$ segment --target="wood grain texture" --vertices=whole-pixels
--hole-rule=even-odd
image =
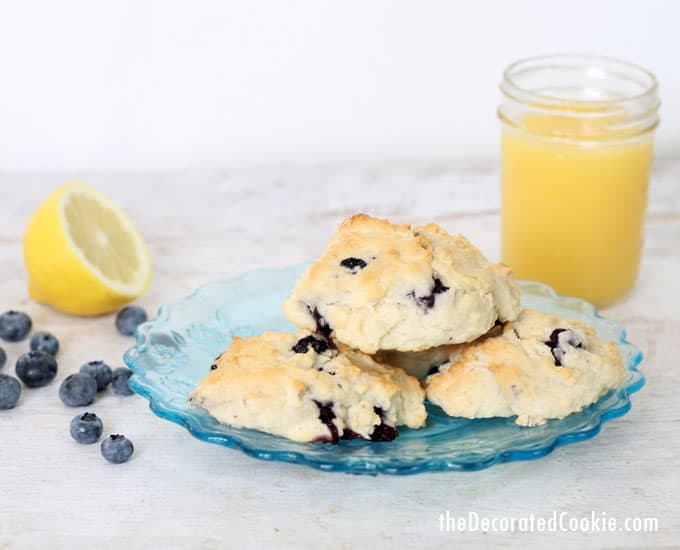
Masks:
[[[302,467],[253,460],[238,452],[194,440],[184,429],[154,417],[143,398],[103,395],[91,408],[104,419],[106,433],[124,432],[137,445],[133,461],[117,467],[103,462],[97,446],[81,447],[68,436],[68,423],[78,410],[64,407],[56,396],[59,381],[89,359],[103,359],[118,367],[131,340],[116,334],[111,316],[88,320],[69,317],[27,299],[20,235],[30,213],[54,186],[68,179],[68,175],[0,175],[0,310],[19,308],[31,314],[36,328],[52,331],[61,339],[58,379],[45,389],[25,390],[18,408],[0,413],[0,548],[155,547],[176,548],[359,547],[400,547],[543,548],[623,548],[680,547],[680,474],[675,464],[680,452],[680,407],[676,395],[680,380],[680,161],[657,163],[651,192],[641,279],[631,296],[605,313],[627,326],[630,340],[642,346],[647,387],[633,397],[634,408],[627,416],[606,425],[596,439],[562,448],[544,459],[497,466],[481,472],[372,477],[322,473]],[[152,290],[139,302],[153,312],[164,301],[187,294],[201,283],[236,275],[253,268],[284,266],[315,257],[342,218],[358,211],[415,223],[433,221],[468,236],[492,259],[498,258],[499,204],[496,173],[481,166],[457,171],[442,169],[341,170],[337,169],[257,170],[223,173],[140,174],[87,174],[82,177],[111,194],[128,210],[149,242],[155,268]],[[604,512],[613,517],[656,516],[661,524],[657,533],[441,533],[438,517],[447,510],[458,516],[473,512],[486,517],[534,515],[548,518],[554,510],[575,517]],[[2,344],[10,356],[6,373],[28,343]]]

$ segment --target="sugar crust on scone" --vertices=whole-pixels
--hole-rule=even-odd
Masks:
[[[626,376],[618,346],[613,342],[604,342],[597,337],[595,330],[578,321],[564,319],[532,309],[524,309],[515,322],[507,324],[499,336],[482,339],[477,343],[462,346],[452,355],[451,361],[439,367],[439,372],[428,377],[425,382],[428,401],[441,406],[448,415],[470,418],[506,417],[517,416],[516,424],[528,426],[542,424],[548,419],[565,417],[596,401],[609,390],[618,386]]]
[[[212,369],[192,393],[191,402],[204,408],[219,421],[237,427],[252,428],[302,442],[322,440],[336,442],[340,439],[359,437],[380,441],[387,441],[397,436],[396,426],[421,427],[425,421],[424,392],[418,380],[397,369],[378,364],[365,354],[355,351],[339,352],[326,338],[304,332],[298,334],[267,332],[261,335],[245,338],[234,337],[230,346],[215,362]]]
[[[435,224],[412,228],[358,213],[342,223],[321,257],[301,277],[283,307],[287,319],[300,328],[329,335],[350,347],[372,354],[380,350],[419,351],[439,346],[472,341],[487,332],[497,321],[504,322],[515,319],[519,311],[519,291],[508,266],[488,262],[477,248],[462,236],[451,235]]]

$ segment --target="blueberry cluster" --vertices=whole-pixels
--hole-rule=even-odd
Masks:
[[[0,374],[0,411],[14,408],[19,401],[21,395],[22,387],[19,380],[28,388],[37,388],[47,385],[55,378],[58,368],[55,357],[59,349],[59,342],[52,334],[45,332],[38,332],[30,339],[30,351],[21,355],[16,361],[15,370],[16,378],[6,374]],[[0,314],[0,340],[12,343],[20,342],[26,338],[31,331],[33,324],[31,318],[24,312],[10,310]],[[0,346],[0,369],[7,363],[7,355],[4,349]]]
[[[84,414],[75,416],[70,423],[70,432],[73,439],[80,444],[94,444],[99,440],[103,432],[103,421],[94,413],[85,412]],[[127,462],[131,457],[134,451],[134,447],[130,440],[123,435],[117,434],[113,434],[103,440],[100,446],[100,450],[103,457],[108,461],[115,464]]]
[[[64,404],[75,407],[91,405],[97,394],[110,386],[115,394],[128,396],[133,394],[128,382],[132,372],[126,368],[113,369],[103,361],[98,360],[84,363],[77,372],[66,377],[59,386],[58,395]],[[59,340],[51,333],[42,331],[34,333],[30,340],[30,350],[17,359],[15,369],[16,375],[27,388],[36,388],[48,385],[56,376],[58,369],[56,357],[60,348]],[[30,334],[33,324],[31,318],[23,312],[11,310],[0,314],[0,340],[15,343],[23,340]],[[70,434],[78,443],[91,444],[99,440],[103,431],[103,423],[96,414],[87,412],[73,418],[70,424]],[[128,461],[135,450],[132,444],[124,435],[114,434],[101,442],[101,453],[108,462],[119,464]],[[118,312],[115,323],[118,330],[122,335],[132,335],[140,324],[147,320],[147,312],[136,306],[129,306]],[[0,410],[14,408],[20,399],[22,386],[17,378],[0,373]],[[7,353],[0,346],[0,369],[7,363]]]
[[[59,389],[59,396],[63,403],[73,407],[90,405],[95,400],[96,394],[104,391],[110,384],[115,394],[126,395],[132,395],[133,391],[129,388],[128,381],[132,373],[129,369],[123,367],[112,370],[110,366],[99,360],[88,362],[82,365],[78,373],[71,374],[64,379]]]

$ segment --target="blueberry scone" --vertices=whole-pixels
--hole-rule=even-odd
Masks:
[[[471,418],[506,417],[517,416],[516,423],[523,426],[538,425],[552,418],[562,418],[594,402],[610,389],[618,386],[626,375],[616,343],[600,341],[593,329],[577,321],[571,321],[530,309],[524,309],[515,322],[506,324],[500,335],[483,339],[476,343],[461,347],[452,354],[450,361],[439,368],[439,372],[428,377],[425,382],[428,399],[450,415]]]
[[[397,425],[419,428],[425,423],[424,391],[418,381],[401,370],[380,365],[364,354],[354,351],[340,352],[323,336],[306,333],[295,334],[268,332],[258,336],[233,339],[227,351],[217,358],[209,373],[193,392],[189,401],[204,408],[216,419],[232,426],[250,428],[282,436],[299,442],[326,441],[336,443],[341,439],[362,438],[378,441],[389,441],[398,436]]]
[[[397,225],[359,213],[344,221],[330,241],[323,255],[305,272],[284,304],[284,312],[290,321],[300,328],[333,337],[347,346],[372,354],[379,350],[420,351],[438,346],[471,341],[488,331],[497,321],[504,322],[515,319],[519,311],[519,292],[509,268],[501,264],[490,264],[480,252],[462,236],[449,235],[445,230],[434,224],[414,228],[408,225]]]

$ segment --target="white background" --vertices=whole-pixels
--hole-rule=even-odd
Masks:
[[[437,162],[454,163],[493,158],[497,153],[496,89],[504,66],[519,57],[561,51],[600,53],[644,64],[659,76],[663,103],[658,156],[680,155],[680,2],[603,0],[539,1],[242,1],[70,1],[48,2],[0,0],[0,171],[209,169],[245,165]]]

